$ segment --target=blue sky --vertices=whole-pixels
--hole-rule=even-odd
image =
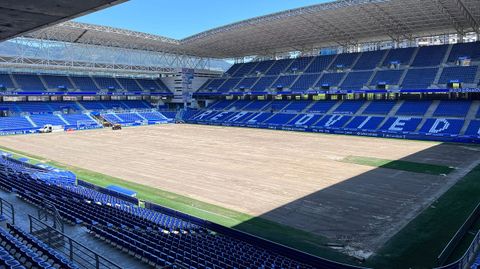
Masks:
[[[325,0],[132,0],[125,3],[76,19],[75,21],[116,27],[159,35],[179,39],[216,27],[246,19],[289,9],[311,5],[326,2],[330,2]]]

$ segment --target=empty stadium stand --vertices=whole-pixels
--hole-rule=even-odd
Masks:
[[[184,115],[184,120],[191,123],[214,124],[218,125],[267,128],[290,130],[321,132],[332,132],[342,134],[355,134],[373,136],[419,139],[462,142],[460,141],[479,141],[480,121],[476,119],[480,113],[472,110],[480,107],[480,101],[454,100],[377,100],[373,101],[359,100],[326,100],[322,101],[300,100],[276,100],[272,101],[244,100],[237,101],[221,100],[204,109],[190,111]],[[238,101],[241,105],[235,106]]]
[[[0,90],[12,92],[29,92],[33,93],[42,92],[54,92],[67,93],[71,92],[88,93],[103,91],[148,92],[167,95],[172,94],[166,85],[159,79],[134,78],[98,76],[63,75],[41,74],[7,73],[0,73]]]
[[[320,92],[335,88],[343,90],[376,90],[395,88],[406,91],[424,89],[446,89],[451,87],[450,83],[459,83],[461,87],[475,87],[480,83],[478,73],[480,42],[472,42],[452,45],[430,46],[415,48],[403,48],[365,52],[303,57],[292,59],[272,60],[235,64],[229,69],[236,72],[226,72],[229,77],[209,79],[197,92],[198,94],[205,93],[217,93],[226,95],[232,92],[245,91],[274,93],[279,92],[285,94],[284,90],[290,90],[297,93],[312,91]],[[469,62],[465,64],[457,59],[469,58]]]
[[[172,122],[176,116],[176,112],[159,112],[151,105],[145,101],[136,100],[128,101],[92,101],[70,102],[4,102],[0,103],[0,110],[7,117],[0,117],[0,135],[11,134],[36,132],[41,128],[47,125],[60,126],[66,129],[85,129],[98,128],[102,127],[101,123],[92,116],[96,113],[103,113],[110,122],[126,125],[156,124],[161,123],[168,123]]]
[[[331,129],[338,133],[369,130],[369,135],[392,136],[400,134],[405,138],[422,139],[445,139],[441,137],[477,139],[476,122],[480,117],[478,101],[445,95],[463,87],[478,87],[480,80],[479,60],[480,42],[462,44],[395,49],[327,55],[300,57],[293,59],[269,60],[234,64],[223,76],[209,79],[198,89],[197,93],[207,93],[207,106],[199,110],[172,111],[156,109],[144,101],[105,100],[69,102],[0,102],[0,111],[4,117],[0,119],[0,133],[10,134],[19,131],[32,131],[48,124],[63,126],[67,128],[77,128],[81,125],[100,127],[101,118],[109,122],[130,125],[162,123],[182,119],[186,122],[225,125],[274,128],[294,128],[318,132],[327,132]],[[172,94],[160,79],[96,76],[8,73],[2,73],[0,79],[4,90],[35,91],[114,92],[161,92]],[[441,98],[400,98],[402,93],[423,93],[430,91],[446,94]],[[376,92],[384,94],[392,88],[398,96],[390,100],[373,96]],[[367,101],[366,97],[346,98],[345,94],[371,94]],[[314,99],[312,95],[326,93],[322,100]],[[239,97],[225,99],[217,96],[234,95]],[[340,93],[334,98],[328,96]]]
[[[207,223],[199,219],[155,205],[147,202],[147,208],[138,207],[138,200],[120,196],[116,197],[106,193],[106,189],[100,188],[90,184],[83,186],[72,183],[61,183],[53,184],[37,179],[34,175],[43,168],[22,163],[3,156],[0,160],[0,186],[3,190],[16,193],[19,197],[40,208],[47,203],[55,207],[60,217],[65,221],[74,225],[81,225],[87,228],[92,235],[113,245],[128,249],[130,254],[158,267],[185,268],[293,268],[300,269],[317,268],[322,265],[329,266],[335,263],[292,250],[252,236],[217,225]],[[7,224],[7,230],[0,228],[0,262],[12,269],[22,265],[34,268],[79,268],[76,264],[33,235],[14,225]]]

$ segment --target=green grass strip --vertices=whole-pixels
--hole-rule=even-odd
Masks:
[[[204,202],[181,195],[140,184],[81,168],[61,163],[38,156],[0,146],[0,150],[11,153],[16,157],[26,157],[30,159],[30,163],[43,163],[74,172],[78,178],[96,185],[104,187],[111,185],[115,185],[130,189],[137,192],[137,197],[142,200],[148,201],[206,220],[252,234],[317,256],[346,263],[354,263],[353,260],[345,255],[325,246],[328,241],[323,237],[271,221],[260,217],[256,217],[219,206]]]
[[[387,243],[377,254],[368,261],[368,264],[377,268],[433,268],[436,264],[436,259],[446,245],[480,201],[480,166],[478,166],[468,174],[410,223],[392,238]]]
[[[344,162],[375,167],[406,171],[411,172],[427,174],[436,175],[448,174],[454,170],[454,168],[446,166],[422,163],[413,162],[400,160],[390,160],[371,157],[352,156],[348,156],[342,160]]]

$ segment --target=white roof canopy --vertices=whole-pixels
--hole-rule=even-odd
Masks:
[[[395,40],[399,41],[419,37],[456,33],[480,32],[480,0],[341,0],[339,1],[290,10],[247,20],[206,31],[181,40],[114,28],[73,22],[68,22],[27,34],[27,37],[97,45],[118,47],[213,58],[232,58],[259,55],[267,55],[290,51],[304,51],[312,49],[333,46],[345,46],[368,42]]]

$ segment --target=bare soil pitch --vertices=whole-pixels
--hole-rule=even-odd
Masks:
[[[431,142],[423,142],[289,132],[254,129],[192,125],[163,125],[124,129],[120,131],[102,130],[22,136],[0,137],[0,145],[127,180],[188,196],[199,200],[268,219],[327,237],[333,241],[342,241],[356,249],[375,251],[418,213],[451,186],[480,160],[480,148]],[[339,161],[348,156],[361,156],[453,166],[459,168],[446,177],[400,171],[346,163]]]

